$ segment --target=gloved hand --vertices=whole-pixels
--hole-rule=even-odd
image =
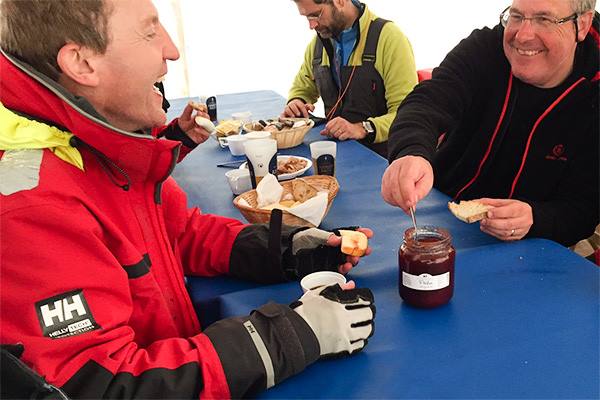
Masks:
[[[334,229],[332,233],[316,228],[312,228],[299,231],[294,234],[292,238],[292,255],[294,256],[290,263],[295,266],[298,278],[301,278],[315,271],[328,270],[346,273],[351,270],[353,266],[357,264],[360,258],[351,256],[344,255],[340,250],[341,238],[338,230],[359,230],[366,234],[368,238],[373,237],[373,232],[366,228],[351,227]],[[366,255],[370,254],[371,249],[367,248]]]
[[[373,335],[375,310],[374,299],[372,292],[366,288],[347,290],[342,290],[340,286],[336,285],[314,289],[307,292],[297,301],[289,306],[304,319],[313,331],[319,342],[321,357],[326,357],[349,354],[362,350],[367,343],[367,339]]]

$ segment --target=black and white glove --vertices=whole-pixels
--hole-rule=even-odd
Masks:
[[[327,245],[327,241],[332,234],[340,235],[337,229],[332,232],[326,231],[316,228],[311,228],[294,233],[292,240],[291,254],[284,258],[285,263],[284,268],[289,279],[300,279],[309,274],[318,271],[338,271],[339,266],[345,263],[347,256],[342,253],[339,246],[335,247]],[[342,229],[357,229],[355,228],[339,228]]]
[[[216,322],[205,329],[204,333],[210,340],[221,362],[232,398],[237,398],[254,394],[275,385],[289,377],[300,372],[307,366],[322,357],[349,354],[359,351],[367,344],[367,340],[373,333],[373,320],[375,313],[373,295],[369,289],[342,290],[339,285],[311,290],[290,306],[272,303],[264,305],[253,311],[249,316],[228,318]]]
[[[373,293],[368,289],[364,288],[348,290],[343,290],[338,284],[331,286],[314,289],[307,292],[296,302],[289,306],[304,319],[311,328],[318,340],[320,348],[320,357],[327,357],[352,354],[363,349],[374,332],[375,307]]]
[[[332,233],[339,235],[339,229],[354,230],[358,227],[340,228],[329,232],[316,228],[307,228],[282,225],[282,210],[274,209],[271,213],[270,225],[260,224],[250,225],[242,230],[235,239],[231,253],[229,270],[231,275],[243,279],[251,280],[263,283],[275,283],[290,280],[298,280],[311,273],[324,270],[338,271],[339,266],[347,262],[347,256],[341,252],[341,247],[327,246],[327,241]]]

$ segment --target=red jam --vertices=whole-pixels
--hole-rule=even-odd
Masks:
[[[454,283],[455,251],[451,242],[451,237],[448,231],[435,227],[419,227],[416,236],[414,227],[406,230],[404,236],[404,241],[399,250],[399,292],[402,299],[412,306],[423,308],[433,308],[447,303],[453,295]]]

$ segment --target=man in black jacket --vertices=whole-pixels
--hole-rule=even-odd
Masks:
[[[501,23],[493,29],[476,30],[449,53],[439,67],[434,70],[432,79],[421,84],[408,96],[400,107],[390,132],[389,147],[390,165],[382,178],[382,196],[386,201],[407,211],[428,194],[433,186],[455,199],[476,199],[494,207],[481,222],[481,230],[502,240],[518,240],[528,236],[548,238],[568,246],[590,235],[598,222],[598,157],[598,69],[599,51],[598,14],[594,12],[595,0],[516,0],[500,15]]]

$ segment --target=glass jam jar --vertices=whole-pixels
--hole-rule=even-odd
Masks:
[[[454,286],[455,251],[451,241],[451,237],[448,231],[439,227],[426,226],[419,227],[415,236],[415,228],[410,228],[405,231],[403,242],[399,250],[399,294],[404,301],[413,306],[424,308],[433,308],[447,303],[452,298]]]

